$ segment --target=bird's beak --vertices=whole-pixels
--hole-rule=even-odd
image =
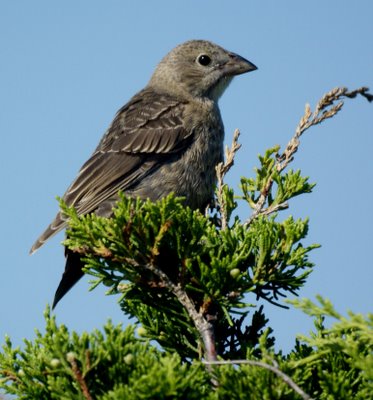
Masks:
[[[231,76],[238,75],[256,70],[257,68],[254,64],[242,57],[234,53],[229,53],[229,60],[224,64],[223,68],[228,76]]]

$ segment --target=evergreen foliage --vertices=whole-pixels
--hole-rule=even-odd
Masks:
[[[280,295],[285,296],[287,292],[295,293],[303,284],[312,267],[308,259],[308,252],[316,246],[303,247],[300,242],[307,234],[308,220],[294,220],[291,216],[282,222],[276,222],[274,217],[261,217],[255,220],[248,230],[237,217],[232,226],[224,230],[219,229],[208,217],[183,206],[182,201],[171,195],[156,203],[134,200],[122,196],[114,213],[114,218],[108,219],[90,215],[79,218],[73,209],[64,209],[71,222],[66,243],[70,248],[85,254],[87,272],[94,275],[97,279],[94,286],[102,282],[109,287],[109,293],[122,293],[120,304],[124,312],[138,318],[148,338],[157,340],[165,348],[174,351],[185,357],[198,357],[200,335],[184,306],[170,290],[167,283],[154,273],[152,269],[158,269],[166,273],[174,282],[179,284],[192,301],[196,311],[203,310],[203,314],[213,317],[214,321],[218,354],[224,355],[229,347],[230,357],[244,356],[246,347],[244,331],[249,328],[234,318],[248,315],[247,301],[251,298],[253,304],[257,296],[267,298],[273,302]],[[257,342],[259,333],[266,320],[255,313],[255,324],[250,324],[255,334],[250,335],[250,347]],[[242,340],[233,346],[228,346],[228,339]]]
[[[184,363],[176,352],[165,352],[150,344],[148,340],[142,340],[135,336],[133,325],[124,329],[109,322],[102,329],[80,335],[70,331],[63,325],[57,326],[54,317],[46,310],[46,330],[44,334],[37,332],[37,338],[32,342],[26,340],[23,349],[13,347],[8,337],[0,357],[1,385],[8,393],[17,395],[19,399],[114,399],[206,399],[210,400],[231,399],[290,399],[310,398],[299,395],[282,377],[262,366],[275,367],[315,399],[370,400],[373,389],[373,314],[365,318],[358,314],[349,313],[349,318],[343,317],[334,310],[329,302],[319,297],[320,306],[308,300],[295,301],[293,304],[315,318],[315,331],[309,336],[299,337],[291,353],[287,356],[275,351],[268,343],[268,331],[261,336],[256,350],[248,349],[245,359],[237,361],[238,367],[228,364],[215,367],[213,373],[219,385],[212,391],[209,372],[202,362],[189,360]],[[330,316],[338,321],[329,328],[324,328],[323,319]],[[244,364],[248,359],[259,364]]]
[[[294,136],[283,153],[279,154],[279,147],[270,148],[260,158],[255,178],[242,178],[238,196],[222,179],[233,164],[234,155],[239,147],[236,132],[231,149],[227,149],[225,163],[217,167],[218,182],[215,205],[204,214],[184,206],[182,200],[171,195],[155,203],[128,198],[121,194],[112,218],[108,219],[93,215],[78,216],[75,210],[61,203],[62,211],[70,219],[65,246],[84,256],[86,272],[94,277],[93,288],[102,283],[108,287],[108,294],[120,294],[119,304],[125,314],[135,317],[138,322],[124,329],[109,322],[100,330],[79,335],[56,323],[48,307],[45,313],[46,329],[44,334],[38,332],[35,341],[25,340],[23,348],[13,346],[7,337],[0,356],[0,389],[21,399],[314,399],[368,399],[373,391],[373,316],[364,317],[350,312],[348,319],[339,314],[328,301],[318,297],[319,304],[304,300],[290,302],[315,319],[315,332],[297,339],[293,350],[287,355],[275,351],[273,333],[263,312],[263,307],[256,309],[256,302],[260,298],[280,306],[279,298],[297,294],[314,267],[308,254],[319,245],[304,243],[308,230],[309,219],[279,218],[293,197],[311,192],[314,186],[298,171],[286,170],[299,146],[299,138],[307,129],[335,115],[342,107],[341,97],[355,97],[358,93],[370,100],[366,87],[350,92],[343,88],[337,88],[325,95],[317,105],[314,113],[307,107]],[[239,200],[252,210],[250,218],[243,222],[235,212]],[[338,321],[328,329],[324,324],[325,316]]]

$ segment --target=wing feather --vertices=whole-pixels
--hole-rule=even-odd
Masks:
[[[84,214],[93,212],[105,201],[115,196],[119,190],[128,190],[151,172],[175,153],[183,150],[189,145],[193,134],[192,129],[186,129],[184,114],[186,103],[165,94],[159,94],[150,89],[145,89],[130,100],[117,114],[114,120],[93,154],[80,170],[77,177],[67,190],[63,198],[67,205],[76,207],[78,214]],[[31,250],[33,252],[52,236],[64,228],[67,222],[59,212],[54,220],[34,244]]]

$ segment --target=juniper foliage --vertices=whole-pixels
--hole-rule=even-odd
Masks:
[[[63,325],[58,326],[48,307],[45,313],[46,325],[45,333],[38,332],[35,341],[25,340],[22,348],[13,346],[10,338],[6,338],[0,357],[0,389],[21,399],[243,399],[331,399],[367,399],[373,391],[373,317],[350,313],[347,319],[338,313],[328,301],[318,297],[319,305],[309,300],[289,302],[315,319],[315,332],[308,336],[299,336],[293,349],[288,356],[274,350],[274,336],[262,307],[257,307],[258,298],[282,306],[279,300],[298,293],[314,266],[308,257],[318,244],[305,244],[309,223],[307,218],[281,217],[281,211],[289,207],[289,201],[296,196],[311,192],[315,185],[300,173],[287,168],[299,146],[299,138],[310,127],[334,116],[343,106],[342,98],[352,98],[361,95],[369,100],[373,98],[364,87],[351,92],[345,88],[337,88],[323,96],[313,113],[308,105],[293,137],[281,154],[278,146],[269,149],[261,156],[254,177],[242,178],[238,193],[224,183],[224,177],[233,164],[235,153],[239,148],[237,131],[231,148],[226,150],[226,162],[217,167],[218,184],[215,205],[205,214],[185,207],[182,199],[170,195],[156,203],[127,198],[122,193],[110,220],[92,215],[80,216],[61,202],[61,208],[70,221],[65,245],[85,258],[85,272],[94,277],[92,289],[101,284],[108,286],[108,294],[119,295],[119,305],[125,314],[134,317],[137,322],[125,328],[108,323],[100,330],[79,335]],[[242,221],[236,211],[239,201],[253,211],[249,219]],[[333,317],[337,322],[327,329],[324,324],[325,317]]]

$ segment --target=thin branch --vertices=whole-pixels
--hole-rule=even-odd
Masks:
[[[205,356],[207,361],[215,361],[217,356],[216,352],[214,336],[213,325],[206,320],[201,313],[198,313],[192,301],[187,294],[182,288],[180,284],[173,283],[169,277],[162,270],[150,264],[140,266],[150,271],[159,277],[167,288],[172,292],[187,311],[200,335],[203,341],[205,349]]]
[[[21,381],[20,378],[11,371],[5,370],[0,370],[0,376],[5,376],[5,378],[1,378],[5,380],[3,381],[8,381],[8,380],[16,382],[20,382]]]
[[[373,95],[369,93],[369,88],[364,87],[351,91],[344,87],[338,87],[333,89],[322,97],[317,104],[313,113],[312,112],[309,104],[306,104],[304,114],[301,118],[294,135],[288,143],[283,153],[277,156],[277,160],[275,168],[278,174],[282,171],[292,162],[300,144],[300,136],[311,127],[321,123],[326,120],[335,116],[342,108],[344,104],[342,98],[354,98],[360,95],[367,99],[369,102],[373,102]],[[265,208],[264,207],[274,182],[273,178],[275,171],[269,177],[258,199],[254,210],[251,216],[245,223],[247,227],[250,223],[260,215],[267,215],[272,212],[271,207]]]
[[[263,368],[267,369],[274,373],[278,376],[290,387],[297,393],[305,400],[313,400],[311,396],[306,393],[286,374],[279,369],[276,364],[274,365],[270,365],[263,362],[252,360],[229,360],[227,361],[215,361],[211,362],[205,361],[204,364],[211,365],[233,365],[246,364]]]
[[[281,210],[287,209],[290,205],[286,202],[285,202],[278,204],[272,205],[268,207],[263,209],[264,201],[265,203],[266,198],[264,195],[262,199],[263,203],[255,209],[251,216],[246,220],[244,224],[245,226],[249,226],[254,219],[258,217],[259,213],[261,215],[269,215]]]
[[[225,151],[225,161],[220,163],[215,167],[217,176],[217,198],[218,204],[220,208],[221,222],[221,228],[224,229],[228,226],[228,215],[227,211],[226,204],[223,193],[224,182],[224,178],[227,173],[234,164],[234,159],[235,155],[242,145],[238,143],[240,132],[237,128],[234,132],[231,147],[226,146]]]
[[[86,382],[81,372],[78,367],[75,357],[71,356],[67,358],[73,370],[74,377],[78,383],[82,391],[83,395],[86,400],[93,400],[92,396],[90,395],[88,387]]]

